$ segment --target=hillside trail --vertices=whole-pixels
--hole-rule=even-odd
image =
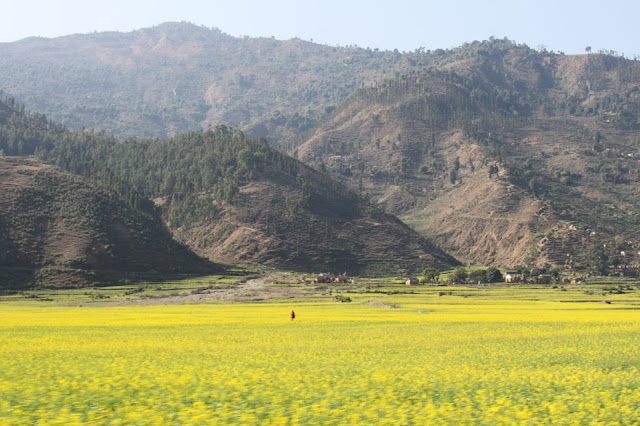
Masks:
[[[281,273],[272,273],[265,276],[251,279],[244,282],[240,281],[237,285],[232,288],[220,289],[199,289],[187,294],[180,294],[158,297],[139,297],[122,300],[114,303],[118,305],[154,305],[203,303],[221,301],[242,301],[246,302],[273,299],[278,299],[293,298],[308,293],[308,290],[298,289],[294,289],[284,286],[274,286],[273,283],[283,283],[294,282],[294,278],[291,274]]]

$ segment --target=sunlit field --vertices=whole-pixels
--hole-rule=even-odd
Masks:
[[[637,424],[640,420],[640,306],[632,294],[620,296],[610,305],[599,303],[598,296],[575,304],[560,300],[579,296],[541,289],[486,291],[458,289],[451,295],[417,290],[403,294],[351,293],[352,303],[335,303],[329,296],[247,304],[210,304],[167,306],[46,306],[12,303],[0,304],[0,424],[72,424],[76,423],[141,424],[367,424]],[[396,310],[365,303],[374,300],[401,305]],[[296,310],[296,320],[290,320],[290,309]]]

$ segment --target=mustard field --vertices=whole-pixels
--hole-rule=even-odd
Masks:
[[[369,295],[352,295],[353,303],[334,303],[328,298],[243,304],[210,304],[171,306],[99,306],[85,307],[0,304],[0,424],[392,424],[640,424],[640,306],[629,301],[607,305],[595,302],[567,303],[551,300],[511,300],[505,297],[485,298],[440,297],[424,294],[408,294],[395,296],[378,296],[381,300],[401,302],[398,310],[368,305]],[[296,310],[296,320],[290,320],[290,309]]]

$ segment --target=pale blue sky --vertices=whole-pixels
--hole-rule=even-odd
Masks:
[[[359,0],[326,0],[309,2],[301,0],[181,0],[177,1],[155,0],[13,0],[3,5],[0,17],[0,42],[13,41],[30,36],[52,37],[69,34],[111,30],[126,31],[147,27],[170,21],[187,21],[210,27],[216,27],[231,35],[274,36],[278,39],[297,37],[331,45],[349,45],[385,49],[413,50],[422,46],[428,49],[455,47],[465,42],[487,39],[491,35],[500,38],[505,36],[535,48],[544,45],[547,49],[569,53],[582,53],[588,44],[596,51],[600,49],[615,50],[629,57],[640,53],[640,1],[620,0],[595,1],[529,0],[470,1],[466,0],[430,1],[397,0],[393,1]]]

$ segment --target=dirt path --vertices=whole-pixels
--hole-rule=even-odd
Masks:
[[[266,276],[252,279],[239,283],[236,287],[228,289],[204,289],[185,294],[157,297],[139,297],[122,300],[113,303],[119,305],[137,305],[182,304],[204,303],[214,301],[257,301],[271,299],[281,299],[290,298],[306,294],[310,290],[294,289],[284,286],[275,286],[274,283],[285,283],[293,278],[283,273],[274,273]]]

